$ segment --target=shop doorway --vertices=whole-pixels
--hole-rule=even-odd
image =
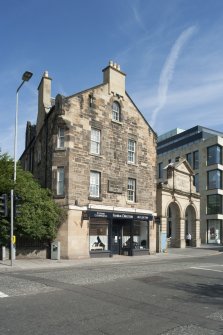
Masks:
[[[113,220],[112,227],[112,244],[111,242],[112,250],[113,254],[124,255],[131,255],[132,243],[133,245],[132,231],[133,221],[131,220]]]
[[[116,219],[118,220],[113,220],[112,224],[111,245],[111,250],[113,254],[123,255],[130,256],[137,254],[143,254],[143,252],[148,253],[149,244],[148,241],[148,236],[149,226],[147,221],[122,220]]]
[[[112,238],[111,245],[112,253],[120,255],[122,252],[122,224],[118,222],[113,222],[112,227]]]

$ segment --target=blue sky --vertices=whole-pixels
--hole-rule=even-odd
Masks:
[[[121,70],[126,73],[126,89],[140,110],[156,132],[160,135],[174,128],[186,129],[198,124],[217,130],[223,131],[223,120],[222,116],[223,98],[223,0],[217,0],[62,0],[9,0],[1,2],[0,25],[1,50],[0,55],[0,145],[2,152],[7,152],[13,156],[13,144],[16,98],[16,89],[20,85],[23,72],[28,69],[34,74],[31,80],[23,86],[19,93],[18,150],[18,156],[22,153],[24,146],[24,134],[27,120],[36,123],[37,109],[37,88],[43,73],[47,69],[52,80],[52,97],[57,94],[70,95],[102,82],[102,70],[111,59],[121,65]]]

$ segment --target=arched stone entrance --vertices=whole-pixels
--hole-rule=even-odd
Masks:
[[[180,210],[179,205],[175,202],[171,202],[168,207],[167,210],[167,239],[169,239],[169,246],[173,247],[177,247],[179,243],[178,242],[180,238],[180,219],[181,215],[180,214]]]
[[[196,222],[196,217],[197,217],[195,208],[191,205],[190,205],[186,208],[185,215],[185,238],[188,233],[191,234],[191,246],[197,246],[197,239],[199,239],[200,235],[198,230],[197,232],[197,228],[198,224]]]
[[[185,159],[175,163],[171,163],[165,168],[166,172],[162,182],[159,182],[157,186],[157,216],[159,217],[160,225],[157,225],[157,252],[164,251],[168,247],[186,248],[186,234],[190,233],[192,237],[192,246],[200,246],[200,195],[197,193],[193,184],[193,171],[188,163]]]

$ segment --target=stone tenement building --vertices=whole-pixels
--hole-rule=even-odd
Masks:
[[[62,224],[58,233],[57,239],[61,244],[61,257],[66,258],[97,256],[103,256],[115,254],[133,255],[140,254],[149,254],[156,251],[156,229],[153,218],[156,210],[156,135],[125,90],[125,75],[117,64],[111,62],[103,71],[103,83],[94,87],[67,97],[58,94],[55,99],[51,99],[51,79],[45,71],[38,88],[38,113],[36,125],[32,125],[28,121],[26,132],[26,147],[21,159],[24,169],[31,171],[40,182],[42,186],[50,188],[53,192],[55,200],[67,210],[66,221]]]

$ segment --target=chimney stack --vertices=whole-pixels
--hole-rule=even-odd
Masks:
[[[125,94],[125,78],[126,74],[122,72],[121,73],[120,65],[111,60],[110,59],[109,64],[106,68],[102,70],[103,72],[103,82],[104,84],[108,84],[108,90],[109,94],[111,93],[121,95],[119,96],[124,96]]]
[[[37,128],[37,135],[44,122],[45,117],[46,113],[48,113],[51,107],[51,83],[52,79],[48,76],[48,71],[44,71],[43,75],[38,88],[38,113],[36,126]]]

